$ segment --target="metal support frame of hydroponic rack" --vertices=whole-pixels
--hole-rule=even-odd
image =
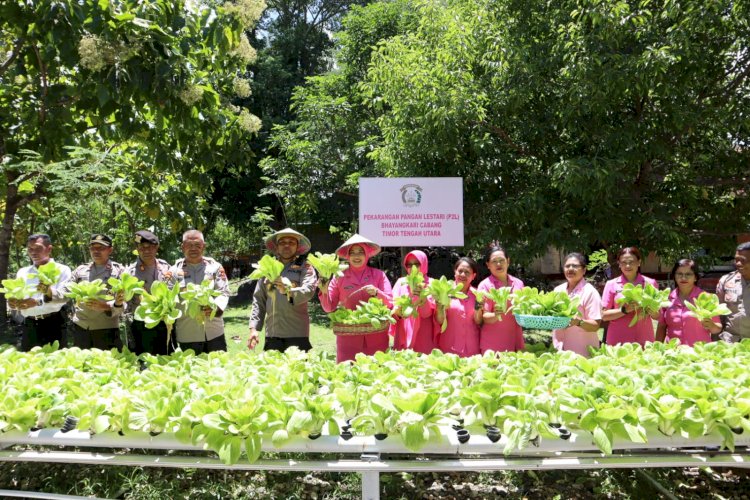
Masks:
[[[431,472],[440,471],[463,472],[515,470],[688,467],[703,466],[750,467],[750,436],[736,435],[735,452],[718,450],[722,439],[718,434],[692,439],[650,433],[647,444],[615,441],[613,455],[605,455],[598,450],[588,432],[572,432],[569,439],[541,439],[537,444],[504,457],[505,437],[493,444],[485,435],[472,435],[467,443],[460,444],[453,429],[443,428],[439,437],[431,441],[416,453],[406,448],[398,436],[380,441],[371,436],[356,436],[348,440],[335,436],[324,435],[317,439],[294,438],[278,449],[267,439],[263,440],[263,452],[305,454],[305,459],[291,458],[261,459],[252,463],[241,460],[238,464],[227,465],[201,447],[180,442],[171,434],[151,435],[139,432],[122,435],[110,433],[96,435],[76,430],[63,433],[59,430],[45,429],[25,433],[14,431],[0,435],[0,461],[13,461],[156,467],[291,471],[354,472],[362,475],[362,499],[379,499],[379,474],[385,472]],[[133,454],[132,449],[180,452],[159,454]],[[335,454],[343,457],[330,459],[317,456]],[[48,446],[63,447],[55,451],[39,449]],[[91,451],[92,448],[111,450],[110,452]]]

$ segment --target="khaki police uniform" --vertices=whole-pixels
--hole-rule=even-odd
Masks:
[[[83,304],[75,304],[71,327],[74,346],[84,349],[93,347],[105,350],[115,347],[121,349],[123,344],[119,332],[120,319],[124,312],[124,304],[119,307],[114,305],[114,300],[109,300],[112,310],[106,311],[95,310]],[[91,282],[99,278],[105,285],[109,278],[119,278],[125,269],[123,265],[109,260],[106,264],[99,266],[92,262],[77,267],[73,272],[70,280],[66,285],[66,291],[70,291],[72,284],[86,281]]]
[[[218,311],[213,319],[206,318],[204,325],[184,313],[175,323],[176,340],[183,350],[192,349],[197,353],[221,350],[226,350],[226,342],[224,336],[224,322],[222,316],[223,312],[227,307],[230,293],[227,276],[221,264],[210,257],[203,257],[201,262],[197,264],[188,264],[184,258],[179,259],[171,269],[172,276],[180,285],[181,289],[186,288],[189,283],[200,284],[205,280],[213,281],[214,289],[219,291],[223,294],[215,299],[218,306]]]
[[[747,313],[750,312],[750,283],[742,278],[741,274],[736,271],[722,277],[717,286],[717,294],[721,302],[725,304],[732,313],[722,318],[723,327],[722,338],[730,340],[725,334],[730,334],[733,341],[738,341],[744,338],[750,338],[750,318]]]
[[[137,294],[127,304],[129,327],[135,344],[134,349],[135,354],[149,353],[157,355],[165,355],[171,353],[174,349],[174,345],[168,345],[168,336],[165,322],[161,322],[153,328],[147,328],[144,322],[136,320],[132,317],[141,300],[141,296]],[[169,262],[157,258],[153,266],[148,266],[139,259],[127,267],[124,271],[144,282],[144,289],[149,293],[154,282],[164,282],[171,287],[173,283]]]

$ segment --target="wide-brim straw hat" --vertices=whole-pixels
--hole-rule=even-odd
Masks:
[[[344,259],[348,259],[348,255],[351,247],[355,245],[360,245],[365,250],[366,260],[380,253],[381,249],[379,245],[359,234],[356,234],[351,237],[338,248],[336,252],[339,257]]]
[[[290,228],[286,228],[271,234],[266,240],[264,245],[271,251],[275,253],[278,239],[282,237],[294,237],[298,242],[297,254],[300,255],[307,253],[311,247],[311,242],[306,236]]]

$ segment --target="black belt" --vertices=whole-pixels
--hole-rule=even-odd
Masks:
[[[35,321],[39,321],[50,317],[54,315],[59,314],[59,310],[55,312],[39,315],[31,316],[27,316],[26,319],[30,319]]]

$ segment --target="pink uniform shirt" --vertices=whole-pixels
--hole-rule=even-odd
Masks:
[[[335,311],[340,302],[346,309],[354,310],[360,301],[367,301],[370,297],[362,288],[368,285],[374,285],[378,290],[377,297],[381,299],[387,307],[392,307],[391,292],[391,285],[383,271],[365,265],[360,271],[349,267],[341,278],[334,277],[328,285],[328,294],[323,294],[320,290],[318,295],[323,309],[327,312]],[[369,355],[388,349],[388,332],[374,334],[346,336],[337,336],[337,362],[353,360],[357,353],[361,352]]]
[[[588,346],[598,348],[600,343],[597,332],[588,332],[579,326],[570,326],[566,328],[553,331],[552,338],[554,347],[559,350],[572,351],[589,358]],[[568,292],[568,283],[558,285],[554,290],[568,293],[569,298],[580,297],[578,310],[583,320],[601,320],[602,301],[598,291],[589,283],[582,278],[572,291]]]
[[[447,327],[445,332],[441,333],[441,326],[434,315],[434,333],[437,347],[443,352],[456,354],[462,357],[472,356],[480,353],[479,342],[479,326],[474,321],[475,295],[469,290],[466,299],[452,299],[450,307],[446,309]],[[436,307],[434,303],[430,297],[431,304]]]
[[[654,334],[653,323],[651,317],[647,316],[639,321],[632,327],[628,326],[632,320],[635,313],[631,313],[609,322],[606,341],[608,345],[615,345],[623,343],[636,342],[643,346],[648,342],[654,342]],[[605,286],[602,296],[602,309],[614,309],[619,307],[615,301],[622,297],[622,290],[627,281],[623,274],[617,278],[608,281]],[[633,283],[635,285],[645,286],[649,283],[658,289],[658,283],[653,279],[642,275],[638,273]]]
[[[512,312],[511,311],[498,317],[498,321],[491,324],[486,323],[481,326],[480,341],[480,349],[482,353],[491,350],[499,352],[504,351],[516,351],[523,350],[525,345],[522,328],[518,325]],[[479,284],[478,291],[487,291],[494,288],[500,288],[504,286],[500,281],[492,275],[491,275]],[[508,284],[514,292],[523,288],[524,284],[521,280],[508,274]],[[488,312],[493,312],[495,307],[495,302],[489,299],[484,302],[484,310]]]
[[[393,349],[398,350],[410,349],[426,354],[430,354],[435,347],[433,335],[434,331],[432,317],[434,310],[426,300],[425,304],[418,308],[418,316],[405,318],[397,317],[396,325],[392,325],[390,333],[394,338]],[[416,258],[420,263],[420,270],[425,276],[425,285],[429,284],[429,279],[426,275],[428,270],[427,256],[419,250],[406,255],[404,261],[408,261],[410,257]],[[403,295],[409,295],[410,291],[405,278],[399,278],[393,288],[393,299]],[[417,296],[413,296],[413,304],[417,302]]]
[[[666,325],[666,333],[665,342],[677,337],[681,344],[691,346],[698,342],[711,342],[711,333],[702,326],[699,320],[687,314],[689,311],[685,305],[684,301],[679,297],[679,290],[675,289],[670,294],[669,299],[671,303],[669,307],[663,308],[660,312],[659,325]],[[692,303],[703,290],[694,286],[687,300]],[[718,316],[711,319],[718,323],[720,320]]]

